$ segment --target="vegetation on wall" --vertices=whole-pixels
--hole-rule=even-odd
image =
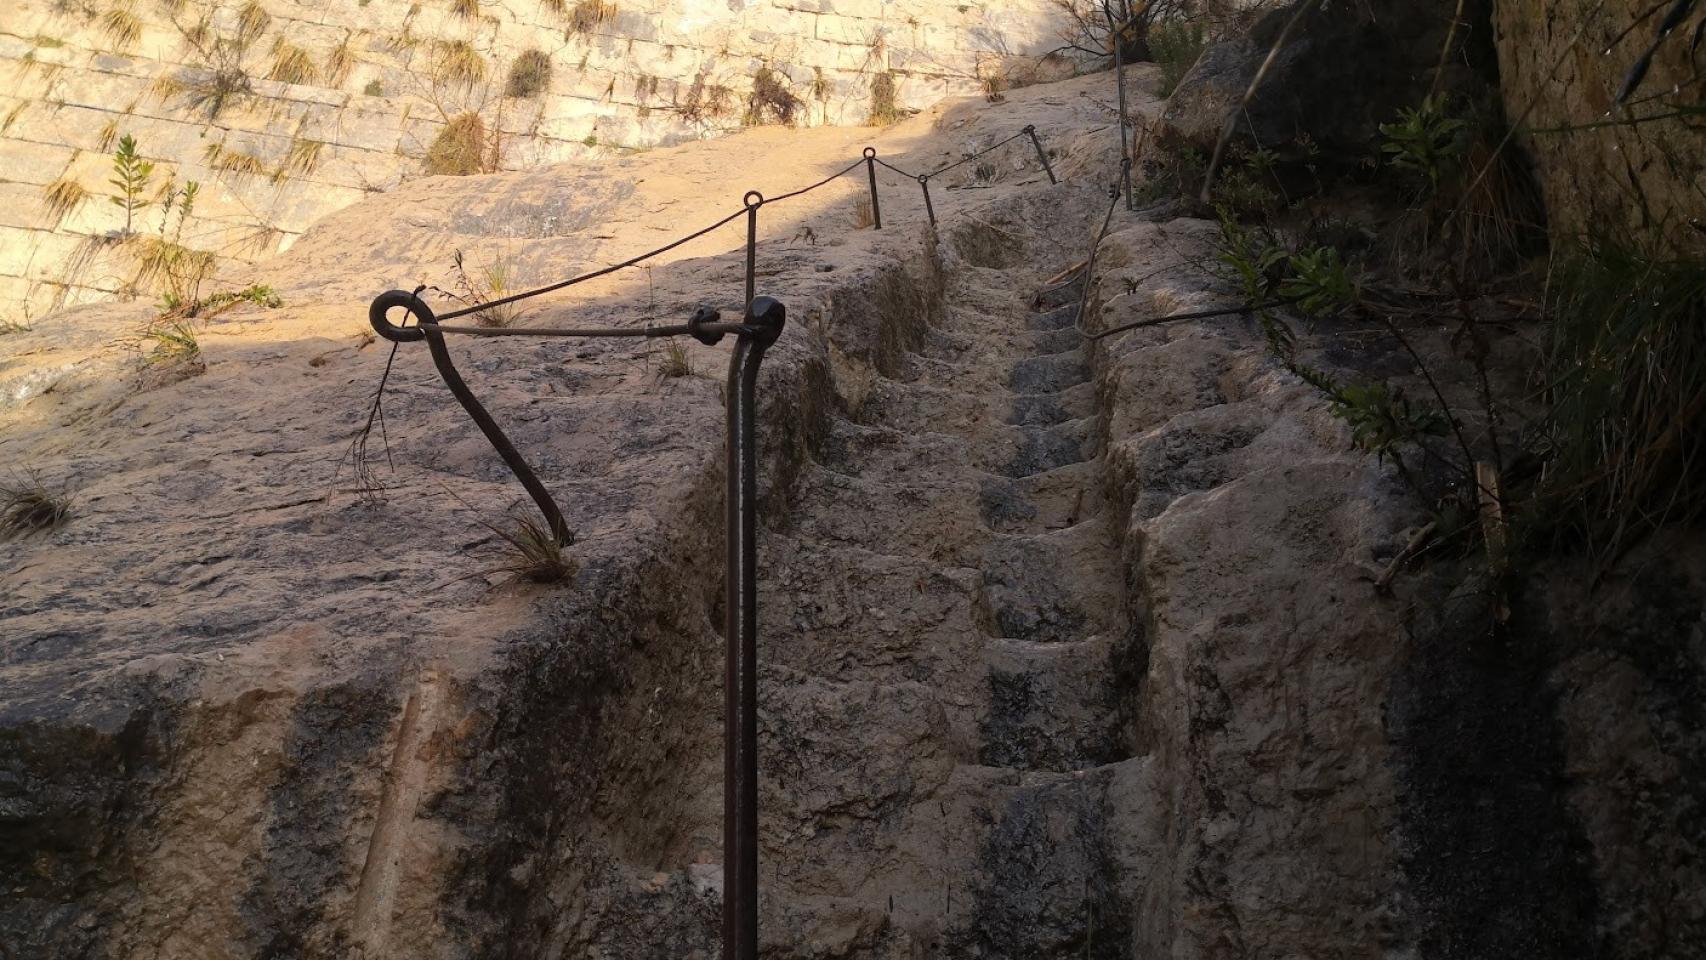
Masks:
[[[530,49],[520,54],[512,63],[505,85],[505,95],[514,98],[536,97],[543,93],[548,85],[552,68],[549,56],[539,49]]]

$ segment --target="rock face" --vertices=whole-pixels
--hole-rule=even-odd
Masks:
[[[1566,238],[1595,232],[1645,244],[1659,240],[1673,249],[1698,256],[1706,247],[1706,133],[1678,111],[1699,111],[1706,105],[1697,76],[1700,13],[1686,20],[1658,48],[1650,68],[1625,110],[1613,113],[1614,97],[1654,37],[1670,6],[1657,10],[1635,0],[1579,9],[1565,9],[1516,1],[1495,4],[1493,17],[1506,115],[1526,118],[1519,142],[1526,148],[1542,186],[1554,235]]]
[[[8,2],[0,32],[0,320],[19,321],[71,304],[105,299],[136,284],[154,298],[155,280],[138,277],[137,250],[106,238],[125,224],[124,212],[110,203],[111,154],[118,136],[133,135],[157,171],[146,200],[170,177],[203,185],[192,216],[180,227],[155,204],[141,214],[140,231],[240,262],[258,262],[290,246],[310,223],[419,174],[450,119],[477,116],[480,126],[456,157],[441,157],[430,169],[520,169],[697,139],[755,123],[854,124],[882,122],[1011,76],[1021,55],[1039,55],[1058,45],[1059,13],[1043,0],[1005,0],[954,5],[906,0],[577,0],[410,2],[406,0],[341,0],[328,6],[279,0],[69,4],[45,0]],[[47,188],[61,182],[83,188],[90,196],[66,209],[45,202]]]

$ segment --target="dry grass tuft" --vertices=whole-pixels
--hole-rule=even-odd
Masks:
[[[142,29],[141,20],[127,7],[115,6],[102,13],[99,19],[102,36],[112,44],[116,52],[124,52],[136,44],[140,37]]]
[[[618,11],[615,3],[608,0],[580,0],[574,6],[567,31],[570,34],[585,34],[593,32],[597,27],[614,19]]]
[[[867,194],[856,198],[853,214],[853,224],[856,229],[865,229],[873,227],[875,223],[874,209],[870,198]]]
[[[151,347],[143,356],[144,362],[151,366],[163,366],[200,363],[201,350],[194,326],[187,320],[179,320],[168,323],[151,325],[142,332],[141,339],[145,347]]]
[[[687,346],[674,339],[665,342],[658,374],[661,379],[674,379],[691,376],[696,372]]]
[[[274,43],[272,50],[272,64],[268,74],[268,79],[293,85],[310,84],[316,83],[320,78],[320,71],[305,49],[278,38]]]
[[[34,472],[14,476],[0,483],[0,540],[32,535],[54,529],[66,522],[71,514],[72,501],[64,490],[50,490]]]
[[[514,266],[506,259],[498,259],[481,267],[470,274],[461,249],[453,252],[453,270],[464,301],[471,305],[502,298],[513,292],[511,284]],[[515,304],[505,304],[476,311],[475,320],[482,326],[503,327],[513,322],[519,312]]]
[[[318,166],[320,156],[326,145],[324,142],[310,139],[294,139],[290,146],[282,169],[289,172],[305,175],[312,173]]]
[[[477,20],[480,14],[479,0],[451,0],[451,10],[454,15],[466,20]]]
[[[520,54],[511,65],[505,87],[505,95],[514,98],[527,98],[537,96],[545,90],[552,72],[552,64],[547,54],[537,49],[530,49]]]
[[[437,46],[438,55],[433,74],[434,80],[440,83],[467,87],[471,87],[484,81],[487,75],[487,64],[471,43],[465,40],[441,41]]]
[[[325,73],[327,80],[334,86],[340,86],[346,81],[358,62],[358,58],[353,47],[351,35],[346,35],[339,45],[332,49],[328,55]]]
[[[64,177],[44,187],[42,204],[45,212],[56,225],[82,205],[90,196],[89,191],[76,181]]]
[[[118,118],[115,117],[103,125],[97,136],[97,151],[104,153],[110,152],[118,136]]]
[[[470,111],[453,116],[429,146],[425,159],[425,172],[434,175],[464,176],[487,172],[487,141],[485,123],[477,113]]]
[[[266,164],[256,155],[245,151],[227,148],[219,144],[210,144],[204,151],[204,161],[208,167],[219,173],[228,175],[239,181],[252,177],[264,176],[267,172]]]
[[[539,584],[553,584],[569,580],[578,571],[578,563],[564,551],[576,541],[572,533],[563,538],[557,537],[543,524],[528,518],[511,516],[509,529],[495,524],[481,522],[502,540],[505,546],[506,559],[498,565],[484,570],[484,574],[510,574],[514,579]]]

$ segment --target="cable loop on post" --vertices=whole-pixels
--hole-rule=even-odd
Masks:
[[[743,206],[749,210],[756,207],[762,206],[765,202],[763,194],[756,190],[749,190],[743,197]]]

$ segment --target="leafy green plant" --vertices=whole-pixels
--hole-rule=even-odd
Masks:
[[[1151,24],[1148,38],[1152,56],[1161,71],[1156,93],[1163,98],[1170,96],[1184,76],[1200,57],[1206,46],[1205,29],[1200,21],[1180,19],[1168,19]]]
[[[124,209],[126,217],[124,232],[127,236],[132,233],[134,215],[150,205],[150,201],[143,196],[154,171],[154,164],[140,156],[134,136],[127,134],[121,138],[113,159],[113,177],[109,182],[120,191],[119,195],[108,199],[114,204]]]
[[[1400,389],[1381,380],[1339,385],[1330,395],[1330,409],[1351,428],[1353,444],[1381,460],[1397,457],[1399,448],[1424,436],[1443,436],[1448,430],[1448,418],[1437,406],[1412,404]]]
[[[9,479],[0,482],[0,539],[16,538],[54,529],[68,520],[72,511],[72,500],[64,490],[50,490],[35,473],[13,474]]]
[[[1359,284],[1335,247],[1316,246],[1293,254],[1289,258],[1289,275],[1281,283],[1279,290],[1281,297],[1294,302],[1299,309],[1312,316],[1321,317],[1340,313],[1354,304],[1360,297]]]
[[[1430,192],[1437,191],[1441,180],[1458,166],[1462,155],[1461,135],[1466,126],[1465,121],[1447,116],[1443,97],[1429,96],[1416,109],[1401,108],[1399,121],[1378,125],[1385,140],[1380,149],[1390,157],[1390,165],[1427,179]]]
[[[151,325],[142,332],[143,343],[152,347],[143,357],[145,363],[152,365],[167,365],[199,361],[201,349],[194,327],[186,319],[168,323]]]

